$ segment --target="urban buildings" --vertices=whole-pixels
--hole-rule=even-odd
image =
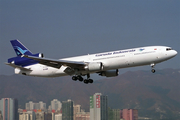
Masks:
[[[120,109],[114,109],[108,108],[108,120],[120,120]]]
[[[38,103],[34,103],[31,101],[28,102],[30,103],[26,103],[26,110],[31,110],[38,109],[45,110],[46,108],[46,103],[44,103],[41,101]]]
[[[25,104],[25,109],[19,109],[19,113],[17,113],[18,106],[18,102],[16,99],[10,98],[2,98],[2,100],[0,100],[0,120],[138,120],[138,110],[134,109],[121,109],[123,110],[118,109],[114,109],[108,108],[108,96],[104,95],[100,93],[96,93],[92,96],[90,96],[90,112],[85,112],[82,108],[81,110],[81,105],[77,104],[76,104],[71,100],[63,101],[62,103],[56,99],[55,99],[51,101],[49,109],[46,109],[46,104],[41,101],[39,103],[35,103],[31,100],[30,102]]]
[[[56,99],[55,99],[51,101],[51,105],[50,105],[49,109],[57,111],[58,109],[60,112],[62,105],[62,103]]]
[[[17,99],[9,98],[2,98],[0,101],[0,108],[1,114],[0,118],[2,118],[2,120],[19,120],[18,113],[18,103]]]
[[[90,120],[108,120],[108,101],[107,96],[103,95],[100,93],[96,93],[92,96],[90,96]]]
[[[52,115],[50,119],[48,116],[49,114],[47,112],[39,110],[33,109],[35,110],[29,110],[31,111],[24,110],[21,112],[19,112],[19,120],[52,120]]]
[[[70,100],[64,101],[62,103],[62,120],[73,120],[73,101],[69,99]]]
[[[55,120],[62,120],[62,114],[56,114],[55,116]]]
[[[0,120],[2,120],[2,114],[0,110]]]
[[[35,120],[35,112],[33,111],[29,111],[23,110],[23,112],[21,113],[19,113],[19,120]]]
[[[138,110],[136,109],[124,109],[120,111],[120,115],[122,119],[127,120],[138,120]]]
[[[75,119],[73,120],[90,120],[90,114],[91,113],[82,111],[78,113],[77,113],[73,116],[75,116]]]
[[[28,102],[30,103],[26,103],[25,109],[28,110],[33,110],[34,108],[34,103],[31,101]]]
[[[82,108],[81,110],[81,105],[74,105],[74,120],[90,120],[90,113],[89,112],[85,112]]]
[[[108,118],[109,116],[108,120],[121,120],[119,119],[126,120],[138,120],[138,110],[136,109],[121,109],[123,110],[117,109],[113,109],[109,108],[108,115],[109,115]]]
[[[113,120],[119,120],[120,118],[120,109],[115,109],[111,110],[113,111]]]
[[[38,109],[45,110],[46,108],[46,103],[44,103],[41,101],[39,103],[35,103],[38,104],[36,106],[38,107],[34,109]]]
[[[35,114],[35,120],[45,120],[45,112],[40,110],[38,111],[36,111]]]
[[[74,112],[73,110],[74,118],[73,119],[75,120],[77,118],[75,118],[77,113],[80,113],[81,111],[81,105],[75,105],[73,106],[74,110],[73,108]]]

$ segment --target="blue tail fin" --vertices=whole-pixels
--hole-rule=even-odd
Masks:
[[[10,41],[18,57],[19,56],[24,55],[24,54],[27,55],[32,55],[31,51],[30,51],[18,40],[12,40]]]

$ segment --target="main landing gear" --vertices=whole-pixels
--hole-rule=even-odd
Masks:
[[[74,76],[73,75],[72,80],[77,81],[78,79],[81,83],[83,80],[85,84],[92,83],[94,82],[92,81],[94,80],[90,79],[90,74],[87,74],[87,79],[83,79],[83,77],[79,75],[78,76]]]
[[[155,63],[151,64],[151,68],[152,68],[151,72],[154,73],[155,73],[155,69],[154,68],[155,64],[153,64]]]

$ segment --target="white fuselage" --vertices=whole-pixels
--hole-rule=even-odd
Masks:
[[[120,50],[108,52],[94,54],[81,56],[67,58],[61,59],[60,60],[72,61],[83,62],[100,62],[103,64],[103,68],[102,71],[131,67],[147,65],[156,64],[167,60],[175,56],[176,56],[177,52],[175,50],[167,49],[170,47],[162,46],[148,46],[150,47],[131,48],[133,49]],[[61,66],[59,69],[40,64],[33,64],[35,65],[26,66],[26,68],[33,70],[31,71],[19,71],[19,69],[15,69],[15,73],[20,74],[22,74],[22,72],[25,72],[27,76],[28,75],[34,76],[49,77],[55,77],[68,75],[63,71],[68,67],[64,66]],[[99,72],[101,71],[78,71],[81,72],[83,74]]]

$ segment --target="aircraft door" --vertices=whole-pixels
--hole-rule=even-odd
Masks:
[[[158,48],[158,51],[155,51],[159,53],[157,55],[156,53],[156,58],[158,61],[162,59],[163,57],[163,52],[161,48]]]

